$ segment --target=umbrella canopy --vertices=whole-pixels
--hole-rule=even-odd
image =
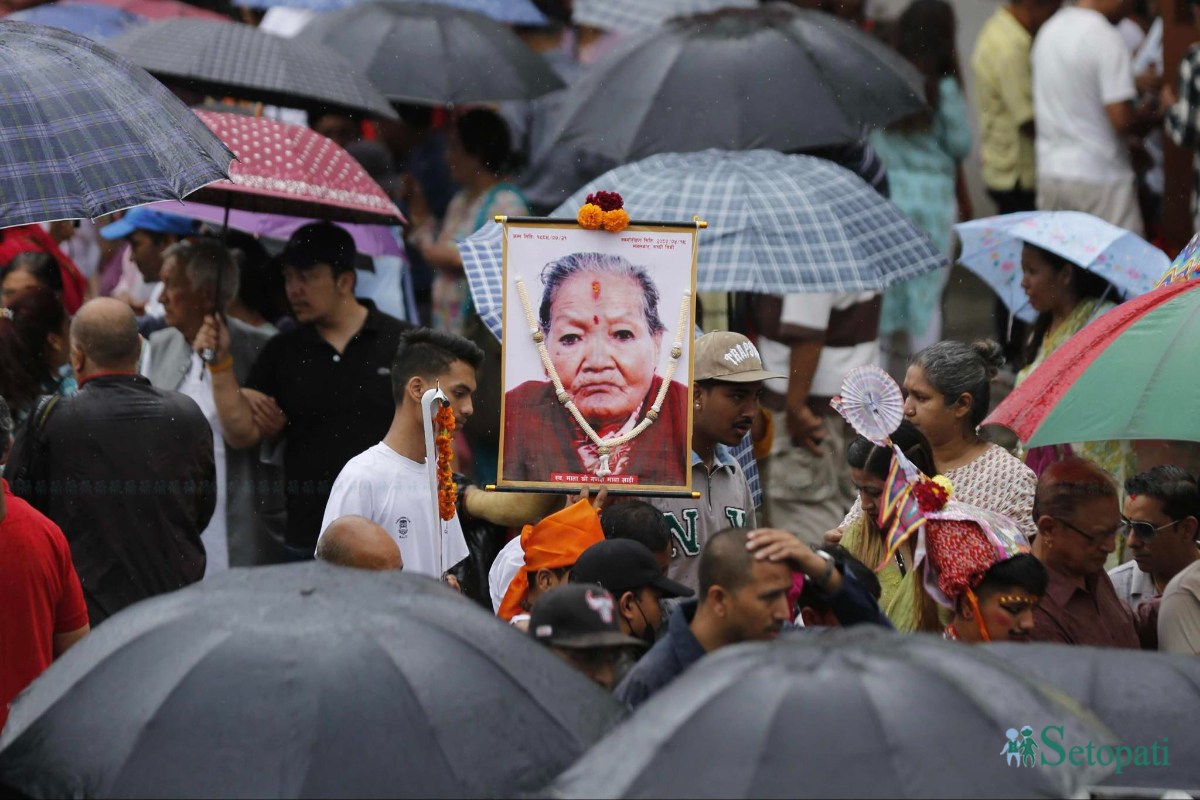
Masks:
[[[371,224],[395,224],[403,222],[403,216],[381,187],[374,181],[355,159],[337,144],[306,127],[232,113],[195,111],[195,115],[237,154],[237,159],[230,167],[230,180],[214,184],[191,197],[193,201],[252,212]]]
[[[262,237],[286,241],[296,229],[317,220],[305,218],[231,210],[228,215],[228,224],[230,228]],[[385,255],[404,256],[405,252],[390,226],[346,223],[340,223],[354,239],[357,252],[370,256]],[[153,205],[156,210],[207,222],[222,227],[226,221],[225,208],[201,203],[168,201]]]
[[[140,17],[117,8],[103,4],[79,2],[75,3],[51,3],[15,12],[9,15],[7,19],[59,28],[95,40],[104,40],[120,34],[144,21]]]
[[[1091,322],[1054,352],[982,422],[1007,427],[1030,446],[1096,441],[1148,439],[1200,441],[1200,416],[1197,412],[1196,367],[1200,360],[1200,280],[1169,284],[1121,305]]]
[[[353,67],[341,55],[319,44],[271,35],[244,24],[195,19],[167,19],[144,25],[112,41],[111,48],[162,80],[216,96],[230,95],[284,106],[301,107],[317,113],[330,111],[395,119],[397,115],[388,102],[366,79],[356,75]]]
[[[547,18],[531,0],[425,0],[432,4],[461,9],[477,13],[504,24],[515,25],[541,26],[547,24]],[[340,10],[362,0],[235,0],[235,5],[263,9],[279,6],[312,11],[327,11]],[[392,2],[403,2],[409,0],[388,0]]]
[[[686,152],[715,147],[732,150],[768,148],[784,152],[860,141],[865,128],[881,126],[924,108],[924,80],[915,68],[885,44],[827,13],[799,9],[785,3],[770,3],[754,10],[733,9],[672,20],[656,31],[621,44],[571,85],[552,138],[562,144],[625,163],[663,152]]]
[[[984,280],[1001,298],[1012,313],[1029,323],[1037,316],[1021,286],[1021,255],[1024,244],[1028,243],[1049,251],[1109,281],[1121,299],[1134,297],[1150,290],[1170,263],[1166,254],[1137,235],[1087,213],[1072,211],[1049,211],[1045,212],[1023,212],[985,218],[954,225],[962,245],[961,263]]]
[[[227,177],[232,154],[175,96],[149,74],[87,38],[54,28],[0,19],[0,227],[65,219],[90,218],[158,200],[178,199],[211,182]]]
[[[16,701],[0,742],[0,783],[31,797],[502,797],[539,786],[576,758],[625,713],[617,702],[549,651],[435,581],[417,576],[366,572],[313,563],[230,571],[172,594],[141,603],[112,618],[54,664]]]
[[[998,643],[984,647],[1013,666],[1062,691],[1095,713],[1131,751],[1131,759],[1138,755],[1135,748],[1142,745],[1146,763],[1156,760],[1151,745],[1159,744],[1158,764],[1129,762],[1118,774],[1112,774],[1104,783],[1114,786],[1200,790],[1200,760],[1180,753],[1195,740],[1195,709],[1200,706],[1200,659],[1190,656],[1154,652],[1047,644]],[[1169,753],[1174,744],[1175,754]]]
[[[1109,745],[1115,739],[1090,713],[1046,690],[998,660],[981,657],[975,648],[925,635],[902,635],[858,629],[789,635],[776,642],[739,645],[709,655],[649,701],[547,788],[552,796],[612,798],[657,797],[1065,797],[1112,772],[1112,767],[1014,768],[1005,762],[1006,731],[1031,726],[1041,748],[1045,726],[1062,726],[1063,741]]]
[[[610,171],[571,196],[552,216],[573,218],[589,193],[601,190],[620,192],[633,218],[687,222],[696,214],[709,223],[699,238],[697,288],[702,291],[807,292],[849,292],[882,289],[894,283],[947,265],[946,259],[923,231],[855,174],[824,159],[765,150],[736,152],[710,150],[697,153],[659,155]],[[502,284],[502,226],[488,224],[459,245],[476,307],[494,334],[501,335]]]
[[[727,8],[754,8],[759,5],[758,0],[574,0],[572,11],[572,21],[576,24],[624,34],[637,34],[661,25],[671,18],[712,12]]]
[[[231,22],[230,18],[219,13],[190,4],[181,0],[90,0],[93,2],[114,7],[150,20],[180,17],[207,19],[218,21]],[[76,0],[61,0],[65,3],[74,2]]]
[[[1160,278],[1156,286],[1161,286],[1177,282],[1189,280],[1200,276],[1200,234],[1196,234],[1173,261],[1168,269]]]
[[[561,88],[563,84],[546,61],[523,44],[508,28],[480,14],[427,2],[365,2],[314,18],[297,36],[297,41],[322,43],[342,54],[392,102],[456,105],[503,100],[527,100]]]

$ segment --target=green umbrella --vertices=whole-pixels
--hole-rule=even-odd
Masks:
[[[1200,280],[1168,284],[1128,302],[1098,318],[1060,347],[993,411],[983,423],[1006,426],[1030,446],[1093,441],[1153,439],[1200,441],[1200,389],[1195,378],[1200,352]]]

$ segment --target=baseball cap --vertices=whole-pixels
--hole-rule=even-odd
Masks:
[[[131,209],[119,220],[99,229],[100,236],[108,241],[126,238],[138,229],[153,233],[185,236],[193,234],[196,228],[195,222],[191,219],[142,206]]]
[[[694,380],[715,380],[727,382],[749,382],[774,379],[784,379],[784,375],[764,370],[759,352],[752,342],[744,335],[732,332],[722,331],[704,334],[694,342]]]
[[[290,237],[280,255],[280,261],[285,266],[301,270],[309,269],[321,264],[328,264],[335,274],[354,270],[355,264],[356,246],[350,233],[340,226],[326,222],[317,222],[300,227]]]
[[[692,589],[663,575],[652,551],[640,542],[627,539],[613,539],[599,542],[590,547],[581,554],[572,570],[571,581],[579,583],[594,583],[611,592],[614,597],[619,597],[626,592],[649,586],[657,587],[666,598],[691,597],[694,593]]]
[[[607,647],[646,646],[643,641],[622,633],[616,618],[615,603],[611,594],[598,585],[573,583],[554,588],[538,599],[532,609],[528,630],[534,639],[545,644],[563,648],[582,649]]]

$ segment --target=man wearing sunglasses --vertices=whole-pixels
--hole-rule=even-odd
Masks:
[[[1122,532],[1133,560],[1108,571],[1117,594],[1133,613],[1142,645],[1145,649],[1158,649],[1157,628],[1161,596],[1170,580],[1200,558],[1196,542],[1200,504],[1200,489],[1195,478],[1180,467],[1165,465],[1152,468],[1126,481],[1125,488],[1127,496]]]
[[[1092,462],[1078,458],[1069,458],[1049,466],[1040,477],[1034,498],[1033,515],[1037,530],[1033,553],[1043,562],[1049,575],[1048,587],[1035,613],[1032,640],[1107,647],[1139,648],[1140,644],[1131,613],[1118,597],[1104,568],[1106,557],[1115,550],[1117,537],[1123,529],[1116,486],[1110,476]]]

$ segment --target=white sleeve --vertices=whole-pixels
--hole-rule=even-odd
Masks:
[[[340,473],[334,483],[326,505],[321,525],[321,534],[334,520],[347,515],[358,515],[373,519],[373,493],[370,481],[354,474],[352,462]]]
[[[1130,53],[1115,28],[1104,47],[1097,49],[1094,54],[1097,64],[1101,98],[1103,103],[1107,105],[1133,100],[1137,96]]]
[[[820,331],[827,329],[829,320],[834,303],[835,295],[830,293],[795,293],[784,296],[780,319],[780,324],[800,326]]]

